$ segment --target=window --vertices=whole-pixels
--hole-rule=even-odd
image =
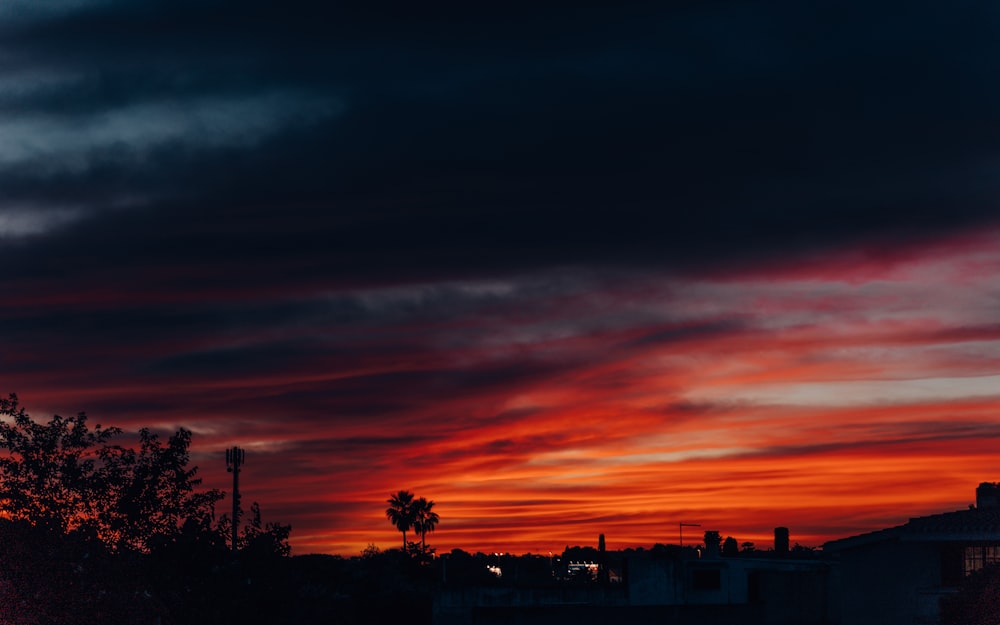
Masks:
[[[980,570],[989,565],[1000,564],[1000,546],[996,545],[990,545],[986,546],[968,546],[965,548],[964,567],[964,574],[967,576],[973,572]]]
[[[966,576],[965,571],[965,550],[964,546],[952,544],[947,544],[942,546],[940,554],[941,556],[941,581],[944,586],[956,586],[962,583]]]
[[[747,592],[748,596],[748,601],[751,603],[757,603],[761,602],[761,575],[759,571],[754,571],[749,573],[747,578],[748,590]]]
[[[692,571],[692,588],[698,590],[717,590],[721,588],[721,571],[718,569],[696,569]]]

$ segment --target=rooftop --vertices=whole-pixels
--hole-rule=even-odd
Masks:
[[[828,542],[824,544],[824,551],[835,551],[853,548],[883,541],[894,540],[916,542],[981,541],[1000,542],[1000,509],[969,508],[962,510],[912,518],[906,524]]]

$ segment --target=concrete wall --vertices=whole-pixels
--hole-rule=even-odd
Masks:
[[[933,543],[903,542],[893,540],[843,550],[839,557],[840,607],[841,625],[913,625],[917,623],[932,623],[936,621],[938,608],[936,591],[941,587],[941,559],[940,546]]]
[[[663,558],[639,557],[628,560],[626,570],[625,583],[630,604],[635,606],[652,605],[670,605],[679,603],[680,582],[675,573],[677,561]]]
[[[802,570],[793,569],[778,571],[771,570],[757,571],[759,587],[759,602],[763,609],[765,622],[771,625],[822,625],[830,622],[830,615],[828,593],[828,570],[811,568]]]
[[[554,606],[501,609],[480,608],[473,611],[468,622],[460,623],[447,623],[435,621],[435,625],[551,625],[570,623],[574,625],[605,625],[621,623],[628,625],[765,625],[760,610],[752,606],[645,606],[623,607],[593,606]]]
[[[586,585],[580,586],[538,587],[471,587],[443,589],[435,593],[433,604],[433,622],[437,625],[462,625],[479,622],[474,615],[481,613],[496,615],[530,613],[537,609],[562,608],[599,605],[609,607],[623,606],[629,604],[626,589],[620,585]]]
[[[434,622],[440,625],[465,625],[473,623],[570,623],[585,625],[601,614],[606,623],[624,622],[632,625],[647,622],[714,625],[716,617],[723,619],[719,623],[749,625],[825,625],[829,623],[828,566],[825,562],[766,558],[709,558],[683,561],[645,555],[627,560],[625,581],[621,584],[600,584],[529,587],[508,586],[444,588],[435,595]],[[691,588],[696,571],[719,571],[719,588]],[[751,597],[749,579],[755,580]]]

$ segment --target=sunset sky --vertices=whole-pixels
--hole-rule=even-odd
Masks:
[[[242,495],[260,502],[265,519],[292,524],[293,551],[355,555],[369,543],[391,549],[401,538],[384,516],[388,495],[403,488],[434,501],[442,522],[428,541],[439,550],[560,552],[566,545],[595,545],[603,532],[611,549],[676,542],[679,522],[766,546],[780,524],[803,546],[902,523],[912,516],[968,507],[978,483],[1000,479],[1000,8],[990,3],[626,3],[379,4],[337,10],[327,2],[239,0],[3,0],[0,4],[0,394],[13,392],[36,419],[85,411],[96,424],[194,431],[193,455],[207,486],[229,489],[223,450],[235,443],[247,449]]]

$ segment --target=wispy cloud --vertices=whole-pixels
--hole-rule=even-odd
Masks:
[[[382,511],[388,493],[406,487],[439,502],[441,548],[545,551],[607,535],[612,546],[672,540],[671,519],[693,520],[747,540],[765,541],[778,523],[806,544],[968,502],[974,484],[995,477],[1000,275],[995,146],[1000,88],[988,63],[1000,41],[987,7],[865,5],[834,22],[810,4],[783,2],[754,8],[620,3],[612,7],[403,7],[394,12],[299,0],[278,12],[270,2],[14,1],[0,9],[0,379],[38,416],[87,410],[106,424],[191,428],[207,486],[227,486],[219,451],[235,443],[247,446],[246,496],[260,500],[267,515],[292,523],[295,549],[350,553],[370,542],[396,544]]]
[[[30,163],[51,172],[61,169],[86,170],[95,157],[107,158],[112,155],[123,160],[140,161],[151,151],[168,147],[177,150],[198,150],[232,148],[250,148],[293,126],[304,126],[336,116],[344,110],[345,103],[341,100],[302,94],[278,92],[243,96],[204,97],[143,103],[82,115],[65,116],[32,114],[6,115],[0,126],[0,136],[5,137],[0,152],[0,167]]]

